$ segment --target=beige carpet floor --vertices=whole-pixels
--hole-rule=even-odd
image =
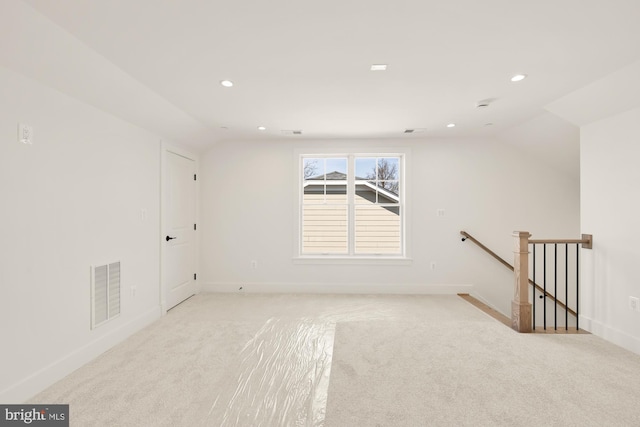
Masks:
[[[30,400],[34,403],[69,403],[71,426],[460,426],[636,426],[640,425],[640,357],[590,335],[527,335],[515,333],[456,296],[255,295],[235,294],[199,294],[177,307],[166,316]]]

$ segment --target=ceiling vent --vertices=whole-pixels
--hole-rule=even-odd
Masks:
[[[302,135],[302,130],[282,130],[282,133],[286,135]]]
[[[405,134],[409,134],[414,132],[416,130],[412,129],[405,129],[404,132]]]
[[[476,108],[485,108],[489,106],[490,104],[496,100],[496,98],[487,98],[489,99],[484,99],[477,102],[476,104]]]

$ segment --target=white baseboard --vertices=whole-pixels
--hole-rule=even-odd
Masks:
[[[81,347],[5,389],[0,391],[0,402],[7,404],[19,404],[24,402],[84,365],[122,341],[160,318],[160,306],[151,309],[125,324]]]
[[[616,329],[583,315],[580,315],[580,328],[588,331],[594,335],[598,336],[612,343],[640,355],[640,339],[620,330]]]
[[[305,293],[328,294],[445,294],[472,293],[473,285],[462,284],[454,285],[388,284],[354,283],[236,283],[211,282],[202,284],[201,292],[235,293],[239,292],[250,293]]]

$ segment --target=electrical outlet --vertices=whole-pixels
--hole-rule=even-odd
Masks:
[[[640,299],[637,297],[630,296],[629,299],[629,308],[633,311],[640,312]]]
[[[435,270],[437,265],[435,261],[432,261],[430,264],[430,266],[431,270]]]
[[[137,292],[137,286],[131,286],[131,296],[134,297],[136,296]]]
[[[258,265],[256,260],[252,260],[250,265],[251,265],[252,270],[253,269],[257,269],[257,267]]]

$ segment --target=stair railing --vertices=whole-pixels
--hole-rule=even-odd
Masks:
[[[460,234],[463,236],[462,241],[470,240],[502,264],[513,272],[514,270],[514,266],[502,258],[479,241],[471,235],[465,231],[461,231]],[[532,279],[529,279],[529,283],[539,292],[549,298],[554,299],[561,308],[567,311],[570,315],[576,316],[576,312],[572,309],[566,306],[563,301],[557,298],[537,283]]]
[[[569,312],[575,317],[576,330],[579,330],[579,307],[580,285],[580,247],[587,249],[592,249],[593,237],[589,234],[583,234],[581,239],[528,239],[528,245],[531,249],[533,265],[532,266],[533,280],[536,281],[536,274],[539,269],[536,247],[542,245],[542,292],[538,297],[542,299],[543,323],[543,329],[547,330],[548,317],[547,302],[553,299],[553,329],[558,331],[558,295],[564,283],[564,296],[568,306],[570,293],[574,296],[575,311],[565,309],[564,316],[564,329],[569,330]],[[548,268],[548,247],[553,248],[553,259],[551,268]],[[533,319],[536,319],[536,289],[533,288]],[[572,264],[570,260],[570,246],[575,246],[575,255]],[[553,294],[547,292],[547,281],[553,284]],[[570,279],[570,263],[576,274]],[[553,281],[548,275],[553,269]],[[558,260],[558,255],[564,259],[564,263]],[[564,246],[564,253],[557,251]],[[564,272],[564,278],[557,276]],[[535,321],[533,327],[534,331],[536,327]]]
[[[558,239],[532,240],[529,232],[518,231],[512,234],[515,240],[514,255],[514,265],[510,264],[465,231],[461,231],[462,241],[470,240],[505,266],[514,272],[514,298],[512,302],[512,328],[520,332],[531,332],[535,329],[536,303],[535,305],[536,290],[540,293],[539,297],[543,299],[543,328],[547,330],[547,301],[554,300],[554,330],[558,328],[557,314],[559,308],[565,312],[565,329],[568,330],[569,314],[575,317],[576,329],[579,329],[579,245],[586,249],[592,249],[592,235],[583,234],[581,239]],[[565,274],[564,284],[565,288],[565,301],[569,296],[569,281],[568,246],[576,244],[576,253],[575,264],[576,268],[575,283],[575,311],[557,297],[558,289],[557,275],[558,271],[557,252],[558,245],[565,245],[565,265],[563,270]],[[553,266],[554,272],[553,295],[547,288],[547,262],[546,249],[547,245],[554,245],[554,261]],[[538,268],[536,257],[536,245],[543,245],[543,286],[536,283],[536,272]],[[532,265],[533,279],[529,279],[529,248],[532,244],[533,261]],[[531,284],[534,304],[529,303],[529,284]]]

